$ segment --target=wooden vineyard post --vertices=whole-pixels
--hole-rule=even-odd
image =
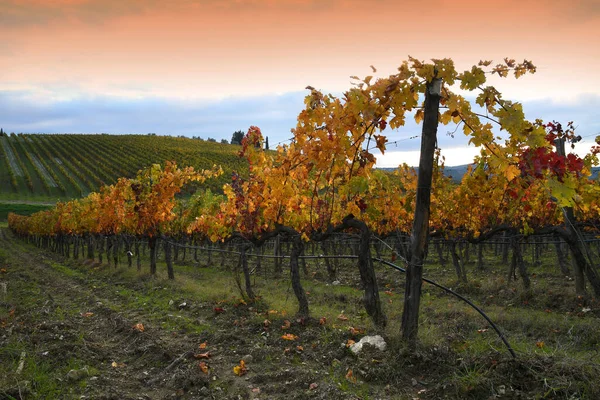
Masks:
[[[404,303],[402,319],[402,337],[412,348],[416,345],[419,311],[422,283],[423,265],[429,230],[431,190],[434,156],[437,140],[438,117],[442,83],[441,78],[434,78],[427,84],[424,107],[424,114],[418,175],[415,211],[412,231],[410,239],[410,245],[408,263],[406,270],[406,279]]]

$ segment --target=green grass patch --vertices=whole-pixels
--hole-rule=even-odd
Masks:
[[[0,222],[6,222],[9,213],[13,213],[21,215],[30,215],[34,213],[52,208],[53,206],[45,204],[28,204],[8,203],[4,203],[0,202]]]

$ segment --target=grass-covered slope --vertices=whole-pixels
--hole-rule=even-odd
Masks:
[[[97,190],[104,184],[112,184],[120,177],[132,177],[141,169],[155,163],[164,164],[165,161],[174,161],[181,166],[192,166],[196,168],[211,168],[214,164],[221,165],[225,173],[217,180],[207,183],[214,190],[219,190],[225,182],[229,180],[232,171],[242,171],[246,169],[245,162],[237,156],[239,146],[211,142],[186,138],[149,135],[120,135],[28,134],[11,135],[0,136],[0,200],[50,202],[80,197]]]

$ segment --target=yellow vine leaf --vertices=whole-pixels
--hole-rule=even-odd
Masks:
[[[242,376],[246,374],[247,372],[247,368],[244,360],[240,360],[240,361],[239,365],[234,366],[233,369],[234,374],[238,376]]]
[[[509,165],[504,169],[504,174],[508,181],[511,181],[516,177],[520,175],[520,171],[519,168],[514,165]]]
[[[281,338],[285,340],[293,341],[298,339],[298,336],[295,335],[290,333],[288,333],[281,336]]]

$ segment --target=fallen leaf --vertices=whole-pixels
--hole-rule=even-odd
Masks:
[[[326,321],[326,317],[322,317],[321,319],[320,317],[319,324],[320,325],[325,325],[327,320]]]
[[[345,377],[347,380],[353,383],[357,383],[357,379],[356,378],[353,374],[353,373],[352,369],[349,369]]]
[[[351,334],[352,335],[354,336],[365,333],[364,332],[364,329],[358,328],[350,327],[348,328]]]
[[[290,333],[288,333],[281,336],[281,338],[285,340],[289,340],[292,341],[298,339],[298,336],[295,335]]]
[[[92,312],[87,312],[79,314],[83,317],[88,318],[94,315],[94,313]]]
[[[200,362],[198,365],[202,372],[206,374],[208,374],[209,369],[208,365],[204,362]]]
[[[256,387],[252,389],[252,392],[255,393],[259,393],[261,392],[260,388]]]
[[[340,314],[337,318],[339,319],[337,320],[344,321],[348,321],[348,316],[347,318],[344,314]]]
[[[206,353],[202,353],[196,354],[195,353],[194,358],[199,359],[209,359],[211,357],[210,352],[204,352]]]
[[[544,347],[545,345],[544,341],[537,341],[536,344],[537,347],[540,348],[540,349]]]
[[[348,339],[346,343],[346,347],[348,348],[357,342],[353,341],[355,340],[349,339]]]
[[[142,323],[138,323],[134,325],[133,324],[132,329],[133,329],[140,332],[144,332],[145,329],[143,324]]]
[[[247,372],[247,368],[244,360],[240,360],[240,364],[233,367],[233,371],[235,375],[240,376],[245,375]]]
[[[309,390],[313,390],[317,388],[318,388],[318,384],[313,382],[313,384],[312,382],[309,386]]]
[[[199,345],[199,349],[206,349],[207,345],[207,342],[206,341],[200,344]]]
[[[296,346],[297,351],[302,352],[304,350],[303,346],[298,345],[297,348]]]
[[[390,296],[392,296],[395,294],[390,290],[388,290],[384,292],[386,294]]]
[[[482,333],[484,333],[488,331],[488,329],[486,328],[482,328],[484,329],[478,329],[477,332],[481,334]]]
[[[214,307],[213,309],[215,314],[219,314],[225,312],[225,309],[221,307]]]
[[[269,328],[270,324],[271,326],[271,321],[267,319],[266,318],[263,322],[263,326],[265,329]]]
[[[281,329],[285,330],[290,328],[291,324],[289,320],[284,320],[284,324],[281,327]]]
[[[0,273],[7,273],[7,269],[3,268],[1,270],[0,268]]]
[[[125,364],[121,362],[119,363],[118,363],[114,361],[111,364],[112,367],[115,368],[121,368],[125,367]]]

